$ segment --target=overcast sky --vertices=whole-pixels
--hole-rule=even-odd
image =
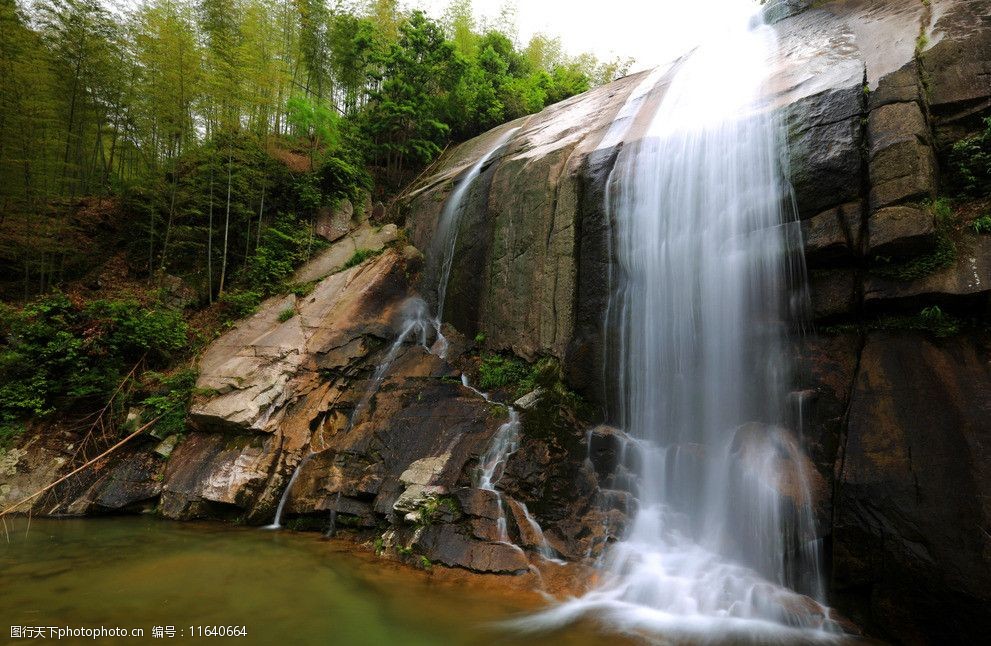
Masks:
[[[748,0],[515,0],[520,41],[524,45],[534,33],[542,32],[552,36],[559,36],[570,55],[589,51],[602,60],[609,60],[617,56],[635,58],[636,62],[630,71],[646,68],[673,59],[697,43],[706,18],[719,11],[718,5],[724,2],[748,2]],[[450,0],[404,0],[408,8],[420,7],[435,17],[441,17]],[[472,0],[476,16],[496,17],[506,0]]]

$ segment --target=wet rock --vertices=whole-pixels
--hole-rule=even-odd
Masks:
[[[484,519],[497,520],[500,516],[500,498],[498,493],[490,490],[471,488],[463,488],[454,491],[453,495],[457,498],[464,513]]]
[[[152,510],[162,489],[161,475],[165,464],[155,452],[144,450],[136,450],[113,462],[110,467],[104,470],[89,489],[65,507],[66,513],[74,515],[103,511]]]
[[[903,281],[872,274],[867,275],[864,286],[864,302],[874,310],[887,306],[917,310],[931,303],[953,304],[970,306],[975,313],[987,312],[988,299],[991,294],[991,238],[964,233],[956,236],[956,257],[950,265],[918,279],[909,281]]]
[[[981,641],[991,628],[991,597],[990,534],[982,529],[991,526],[991,377],[988,338],[957,338],[936,342],[914,334],[872,333],[864,349],[850,407],[848,435],[840,470],[834,534],[834,578],[853,619],[898,641],[926,641],[936,643]]]
[[[941,1],[933,3],[934,26],[928,32],[928,45],[919,56],[926,81],[927,99],[934,121],[937,143],[942,148],[980,128],[980,119],[991,106],[991,23],[987,20],[991,12],[991,3],[987,0],[970,0],[966,2]]]
[[[804,11],[813,5],[813,0],[771,0],[764,5],[763,12],[765,21],[769,24],[773,24],[791,16],[795,15]]]
[[[789,156],[791,160],[791,178],[800,215],[804,217],[815,215],[835,206],[856,201],[860,193],[862,125],[860,121],[862,94],[859,78],[848,87],[829,90],[789,105],[786,111],[789,136]]]
[[[413,547],[432,561],[442,563],[450,567],[458,567],[485,573],[517,574],[527,571],[529,567],[528,559],[520,548],[506,543],[494,542],[481,542],[465,535],[453,525],[439,525],[425,527],[415,541]]]
[[[850,262],[859,252],[860,225],[862,214],[862,206],[858,201],[833,208],[802,222],[802,233],[805,246],[805,256],[807,265],[811,267],[819,267]]]
[[[930,145],[929,129],[918,103],[911,102],[885,105],[871,111],[868,121],[868,129],[872,208],[876,210],[892,204],[934,197],[936,188],[936,164],[935,155]]]
[[[193,433],[173,452],[165,471],[161,497],[161,514],[167,518],[184,519],[203,517],[217,517],[219,509],[249,508],[268,480],[278,456],[275,437],[250,434],[235,436],[207,433]]]
[[[809,288],[814,319],[820,320],[829,319],[852,314],[856,312],[857,308],[858,275],[856,270],[844,268],[825,270],[817,270],[810,273],[809,278]]]
[[[869,250],[871,254],[899,257],[918,255],[932,250],[936,239],[936,230],[933,214],[926,209],[904,206],[895,206],[881,209],[872,214],[868,220],[868,228]]]
[[[528,410],[533,408],[538,404],[540,399],[545,393],[544,389],[539,388],[521,397],[514,402],[514,407],[519,410]]]

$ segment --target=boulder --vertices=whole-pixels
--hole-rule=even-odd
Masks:
[[[344,199],[335,208],[323,207],[317,210],[314,222],[314,233],[329,242],[335,242],[349,233],[353,228],[354,208],[350,200]]]

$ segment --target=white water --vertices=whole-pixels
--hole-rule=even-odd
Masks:
[[[623,149],[612,175],[607,209],[612,220],[616,269],[606,324],[607,339],[612,343],[607,370],[614,379],[614,422],[636,441],[642,466],[633,492],[640,503],[624,538],[605,554],[603,584],[582,598],[564,603],[523,623],[529,627],[548,627],[591,615],[623,631],[658,633],[672,640],[812,641],[831,638],[834,627],[822,602],[814,521],[802,447],[786,429],[790,419],[787,401],[791,373],[785,345],[791,324],[788,232],[790,192],[782,176],[780,131],[769,112],[759,107],[775,43],[773,31],[754,18],[752,5],[737,0],[721,4],[711,18],[710,38],[679,65],[644,139]]]
[[[496,152],[500,150],[519,128],[513,128],[502,134],[485,155],[476,162],[461,179],[445,202],[437,223],[428,259],[427,276],[436,281],[435,295],[436,301],[436,309],[433,323],[438,339],[438,356],[446,359],[447,342],[441,331],[448,285],[457,243],[461,217],[464,212],[470,190],[486,164]]]

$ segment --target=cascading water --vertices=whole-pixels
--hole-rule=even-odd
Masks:
[[[429,257],[428,276],[436,281],[436,316],[429,318],[429,308],[423,299],[416,297],[409,298],[403,305],[400,330],[384,360],[378,365],[366,390],[349,417],[347,430],[351,429],[380,387],[389,369],[408,337],[416,335],[421,345],[427,349],[427,337],[431,327],[437,336],[429,351],[442,358],[446,358],[448,343],[442,332],[443,312],[447,288],[457,241],[457,234],[467,195],[485,164],[509,139],[519,128],[513,128],[504,133],[487,153],[473,165],[462,179],[446,202],[439,219],[432,249]],[[273,522],[264,529],[280,529],[283,512],[294,485],[303,469],[317,453],[310,451],[296,466],[280,499]]]
[[[372,397],[377,393],[389,369],[409,337],[415,338],[422,347],[427,348],[427,338],[429,330],[432,325],[427,304],[419,297],[411,297],[404,302],[400,310],[400,330],[382,362],[377,366],[365,391],[349,417],[345,432],[353,428],[362,413],[368,406]],[[302,470],[318,452],[310,451],[298,464],[294,470],[278,504],[274,521],[264,529],[280,529],[284,509],[294,485]]]
[[[821,601],[814,519],[801,446],[787,430],[790,370],[786,350],[795,285],[789,285],[790,190],[783,178],[778,125],[761,99],[775,45],[774,34],[742,0],[733,0],[712,16],[708,39],[679,64],[654,115],[643,139],[622,149],[611,178],[607,209],[612,220],[615,270],[606,324],[607,339],[612,345],[607,372],[614,377],[614,422],[635,441],[641,467],[634,487],[638,508],[623,540],[606,552],[602,585],[580,599],[564,603],[523,623],[532,627],[551,626],[591,614],[623,630],[657,632],[678,640],[814,640],[828,637],[833,626]]]
[[[447,343],[441,331],[447,290],[457,243],[460,222],[470,190],[487,162],[498,152],[519,128],[513,128],[503,133],[486,154],[475,163],[458,183],[446,201],[439,217],[428,257],[427,277],[435,282],[436,307],[434,321],[438,344],[438,356],[446,358]]]

